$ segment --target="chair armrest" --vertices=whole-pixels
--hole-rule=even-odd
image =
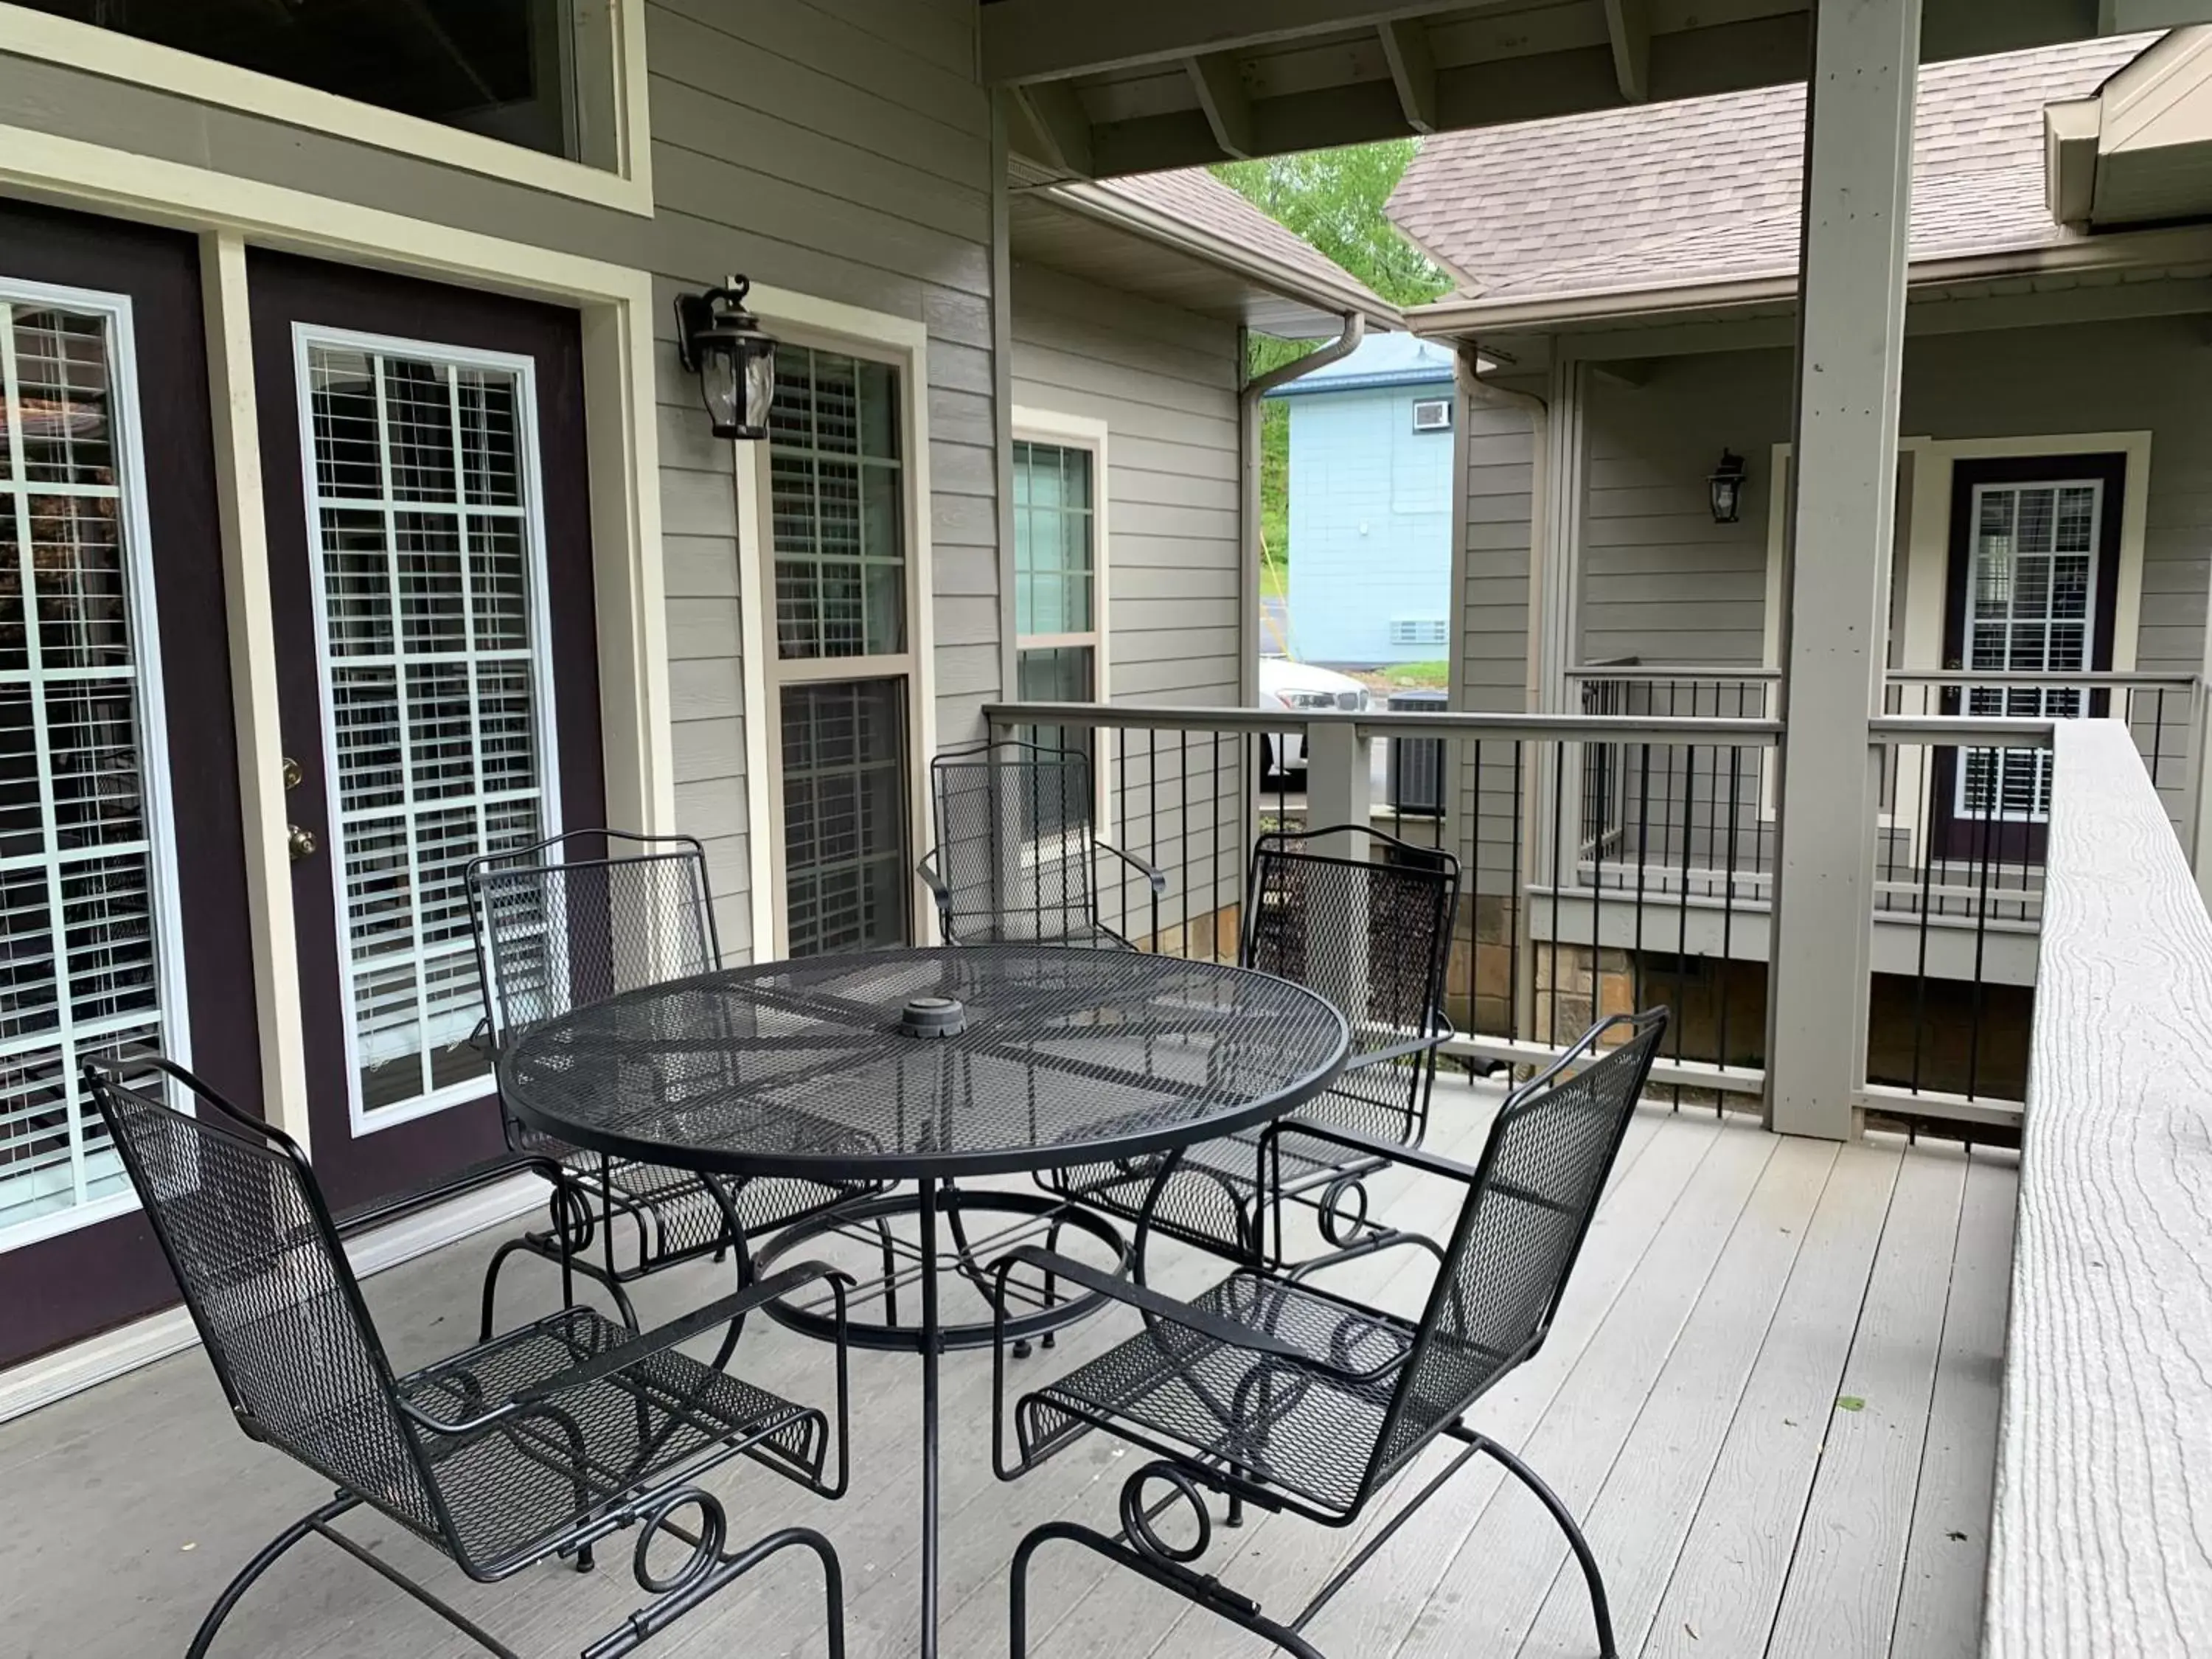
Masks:
[[[847,1286],[854,1283],[850,1276],[817,1260],[797,1264],[517,1392],[497,1407],[462,1422],[443,1422],[403,1398],[400,1411],[421,1428],[441,1435],[465,1438],[514,1418],[539,1411],[558,1396],[604,1380],[651,1357],[734,1321],[817,1279],[829,1281],[835,1293],[842,1328]]]
[[[1340,1367],[1279,1338],[1176,1299],[1120,1276],[1036,1245],[1024,1245],[1000,1258],[992,1267],[994,1300],[1003,1316],[1005,1280],[1014,1267],[1025,1265],[1038,1268],[1225,1346],[1278,1358],[1337,1381],[1354,1384],[1370,1382],[1402,1362],[1401,1355],[1379,1370],[1359,1371]]]
[[[1473,1166],[1415,1146],[1407,1146],[1335,1125],[1307,1121],[1292,1115],[1270,1122],[1261,1133],[1260,1150],[1262,1171],[1275,1167],[1279,1137],[1288,1133],[1472,1185],[1480,1172]],[[1279,1178],[1272,1184],[1279,1190]]]
[[[1093,843],[1100,850],[1121,860],[1143,875],[1155,896],[1165,896],[1167,879],[1164,872],[1147,861],[1103,841],[1097,841]]]
[[[930,890],[940,910],[948,910],[952,899],[950,888],[933,866],[938,850],[933,848],[926,852],[916,863],[915,872]]]

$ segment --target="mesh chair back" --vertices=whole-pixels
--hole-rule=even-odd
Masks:
[[[939,877],[951,893],[946,931],[951,943],[1091,941],[1098,934],[1093,785],[1089,759],[1082,752],[1003,741],[939,756],[932,763],[937,834],[935,854]]]
[[[1240,963],[1301,984],[1327,998],[1344,1012],[1352,1031],[1349,1063],[1331,1091],[1299,1109],[1297,1115],[1405,1143],[1419,1139],[1436,1062],[1432,1046],[1405,1064],[1361,1064],[1362,1058],[1400,1051],[1436,1030],[1458,901],[1460,866],[1455,858],[1378,831],[1348,827],[1262,835],[1255,843],[1240,943]],[[1316,849],[1350,842],[1354,855]]]
[[[569,831],[513,852],[475,859],[466,872],[479,970],[495,1044],[502,1046],[544,1020],[626,991],[714,970],[720,964],[701,843],[688,836],[647,836],[604,830]]]
[[[1436,1283],[1378,1449],[1377,1473],[1388,1470],[1460,1414],[1498,1372],[1535,1352],[1549,1327],[1666,1028],[1662,1010],[1606,1022],[1586,1035],[1560,1061],[1513,1092],[1498,1113]],[[1626,1039],[1593,1060],[1607,1035]]]
[[[244,1115],[182,1069],[155,1059],[131,1077],[88,1066],[88,1083],[234,1411],[252,1435],[288,1451],[336,1483],[365,1496],[434,1537],[442,1530],[417,1443],[397,1409],[393,1376],[305,1157],[286,1136]]]

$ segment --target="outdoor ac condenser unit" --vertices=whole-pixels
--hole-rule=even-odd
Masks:
[[[1393,737],[1389,743],[1386,782],[1390,805],[1399,812],[1440,817],[1444,807],[1444,742],[1442,738]],[[1387,702],[1392,712],[1443,712],[1449,704],[1448,693],[1434,690],[1414,690],[1393,693]]]

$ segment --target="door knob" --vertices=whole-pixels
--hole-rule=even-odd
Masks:
[[[287,842],[291,861],[297,862],[314,855],[318,849],[318,844],[315,837],[312,832],[297,824],[288,824]]]
[[[296,789],[302,781],[303,774],[300,763],[293,757],[287,756],[282,758],[281,778],[283,787],[288,791]]]

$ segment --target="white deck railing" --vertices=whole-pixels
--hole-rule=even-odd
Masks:
[[[2126,729],[2117,720],[2060,722],[2005,1372],[1984,1650],[1994,1659],[2081,1655],[2177,1656],[2212,1653],[2212,924],[2179,842]]]

